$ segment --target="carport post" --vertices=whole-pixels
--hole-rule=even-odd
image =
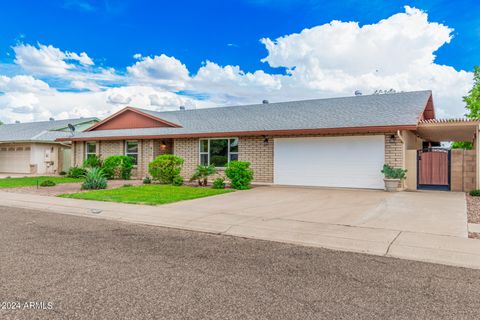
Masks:
[[[475,152],[476,166],[476,181],[475,186],[476,184],[476,189],[480,189],[480,144],[478,140],[479,136],[479,131],[480,125],[477,125],[476,127],[474,141]]]

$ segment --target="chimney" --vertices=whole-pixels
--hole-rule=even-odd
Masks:
[[[50,116],[49,121],[54,121],[55,120],[52,116],[51,118]]]
[[[264,100],[263,99],[262,104],[269,104],[269,101],[268,100]]]
[[[180,106],[179,109],[181,110],[185,110],[185,106]]]
[[[21,122],[18,120],[16,120],[15,123],[18,124]]]

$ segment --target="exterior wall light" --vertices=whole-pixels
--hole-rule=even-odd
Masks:
[[[390,143],[394,143],[395,141],[395,135],[391,134],[393,135],[390,135],[389,140]]]
[[[165,141],[162,140],[160,146],[161,150],[162,150],[166,149],[166,145]]]
[[[269,137],[265,135],[262,137],[264,138],[263,143],[264,145],[268,145],[269,141]]]

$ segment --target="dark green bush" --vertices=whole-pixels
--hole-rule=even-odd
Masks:
[[[59,175],[64,176],[68,173],[64,171],[60,171],[59,174]]]
[[[196,180],[200,186],[207,186],[208,182],[208,177],[216,173],[217,171],[215,167],[216,166],[211,165],[207,166],[202,165],[198,165],[194,173],[190,179],[190,181],[194,181]]]
[[[86,173],[86,169],[80,167],[74,166],[69,169],[67,176],[71,178],[79,178],[83,177]]]
[[[250,168],[250,163],[242,161],[232,161],[229,162],[225,171],[226,176],[228,177],[231,183],[232,188],[242,190],[249,189],[251,186],[251,182],[253,179],[253,172]]]
[[[183,176],[182,178],[179,174],[178,176],[174,177],[172,183],[172,185],[177,186],[182,186],[184,182]]]
[[[101,159],[99,156],[95,155],[89,155],[87,159],[85,161],[84,159],[83,166],[85,168],[101,168],[103,164]]]
[[[51,187],[56,185],[56,183],[54,181],[50,180],[45,180],[41,182],[40,185],[42,187]]]
[[[88,170],[87,168],[87,172],[85,175],[85,180],[83,184],[82,185],[81,189],[86,190],[91,190],[106,189],[107,187],[107,180],[104,174],[103,169],[97,168],[89,168]]]
[[[477,190],[471,190],[469,193],[470,195],[476,197],[480,196],[480,189],[475,189]]]
[[[407,170],[400,168],[394,168],[391,166],[387,164],[384,164],[383,168],[381,171],[385,176],[385,178],[390,179],[405,179],[406,177]]]
[[[146,176],[143,180],[143,184],[151,184],[151,178],[147,177]]]
[[[220,178],[216,178],[213,182],[212,188],[215,189],[224,189],[226,185],[225,183],[225,179],[222,177],[218,177]]]
[[[129,180],[131,176],[131,172],[133,168],[133,159],[128,156],[117,155],[108,157],[104,160],[103,167],[103,173],[107,179],[120,179]]]
[[[149,165],[149,172],[153,179],[165,184],[172,184],[174,178],[180,175],[181,169],[184,162],[183,158],[175,155],[166,154],[156,157]]]

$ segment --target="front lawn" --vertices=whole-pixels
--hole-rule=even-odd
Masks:
[[[91,200],[128,203],[135,204],[144,204],[153,205],[166,204],[180,201],[206,197],[231,192],[234,190],[222,189],[217,189],[193,187],[184,186],[180,187],[168,185],[142,185],[140,186],[134,186],[105,190],[99,190],[61,195],[59,197]]]
[[[71,183],[80,182],[84,180],[82,179],[73,178],[54,176],[40,176],[36,177],[32,177],[10,178],[6,178],[0,179],[0,188],[10,188],[30,186],[35,186],[46,180],[50,180],[58,184]]]

